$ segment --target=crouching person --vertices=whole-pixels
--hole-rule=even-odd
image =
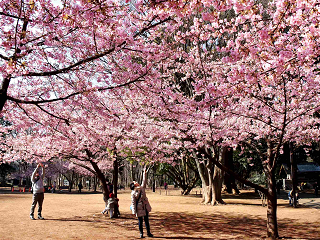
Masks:
[[[115,205],[118,204],[116,199],[113,193],[110,193],[107,202],[105,209],[102,212],[102,214],[106,213],[106,212],[110,214],[110,218],[113,218],[114,217]]]

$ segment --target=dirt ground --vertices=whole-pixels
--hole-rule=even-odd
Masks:
[[[130,212],[130,191],[122,190],[118,192],[121,216],[117,219],[111,219],[100,212],[105,208],[101,193],[84,192],[80,194],[76,192],[68,193],[46,193],[43,208],[43,216],[46,220],[29,220],[29,214],[32,198],[32,193],[11,192],[7,189],[0,189],[0,240],[20,239],[137,239],[139,235],[137,220]],[[151,190],[146,191],[153,209],[150,215],[150,224],[154,238],[167,239],[266,239],[266,214],[267,208],[262,206],[259,196],[252,191],[242,191],[240,196],[224,195],[225,205],[211,206],[201,205],[200,200],[199,189],[192,192],[191,196],[180,196],[178,191],[171,189],[167,191],[158,189],[154,194]],[[299,207],[294,209],[288,206],[288,201],[283,191],[278,202],[278,217],[279,235],[284,239],[320,239],[320,197],[316,198],[313,194],[302,196]]]

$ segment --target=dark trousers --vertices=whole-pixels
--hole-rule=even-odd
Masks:
[[[139,223],[139,228],[140,234],[143,234],[143,221],[144,219],[146,230],[147,230],[147,234],[148,234],[152,233],[150,231],[149,219],[148,215],[148,211],[146,211],[146,215],[143,217],[138,217]]]
[[[30,215],[34,216],[34,210],[38,202],[38,215],[41,215],[43,201],[44,199],[44,193],[34,193],[33,196],[32,204],[31,206]]]

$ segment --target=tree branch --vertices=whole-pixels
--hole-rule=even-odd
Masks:
[[[113,52],[116,48],[114,47],[110,49],[101,53],[87,58],[79,61],[67,67],[60,69],[52,71],[44,72],[30,72],[26,74],[22,75],[23,76],[51,76],[63,73],[66,73],[72,70],[76,67],[89,62],[93,62],[92,61],[107,55]],[[125,41],[118,45],[118,47],[121,47],[124,43],[125,45]]]
[[[63,120],[69,127],[70,125],[69,120],[64,118],[62,118],[51,113],[46,110],[40,106],[38,105],[40,104],[35,104],[38,108],[46,113],[51,116],[58,119]]]
[[[66,100],[73,97],[84,93],[88,93],[96,91],[103,91],[110,90],[126,86],[141,81],[145,81],[141,79],[147,75],[148,71],[145,73],[133,80],[125,83],[114,86],[97,88],[92,88],[92,89],[75,92],[67,96],[53,99],[43,100],[30,100],[32,101],[18,99],[10,96],[7,96],[7,100],[10,100],[17,103],[26,104],[36,104],[34,105],[45,103],[49,103],[59,101]]]

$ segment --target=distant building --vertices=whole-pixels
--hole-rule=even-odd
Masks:
[[[320,180],[320,166],[314,163],[304,163],[300,164],[297,164],[297,181],[299,186],[302,182],[312,186],[314,183]],[[291,170],[290,166],[286,165],[287,164],[282,164],[279,175],[282,180],[283,178],[283,186],[281,186],[285,189],[291,189],[292,187],[292,181]]]

